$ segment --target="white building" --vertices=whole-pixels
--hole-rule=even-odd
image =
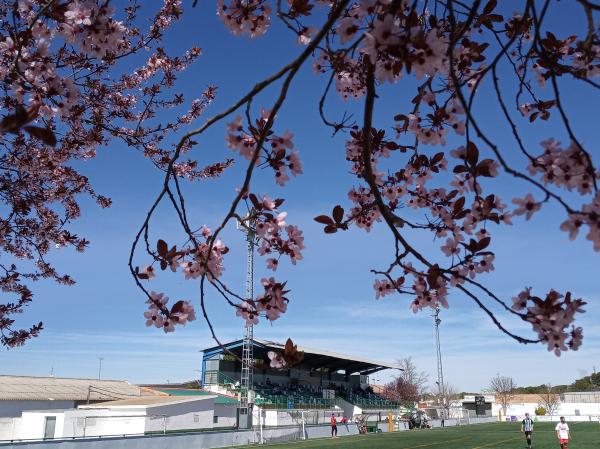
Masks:
[[[546,420],[551,419],[558,420],[559,416],[564,416],[569,420],[597,421],[600,417],[600,392],[570,392],[566,393],[556,394],[556,408],[553,412],[551,417],[549,412],[545,417],[539,416],[536,419]],[[485,398],[485,404],[493,416],[497,416],[500,420],[522,419],[525,413],[529,413],[532,417],[536,417],[535,410],[539,407],[545,407],[544,398],[539,394],[515,394],[510,397],[505,414],[499,398],[492,395],[481,395],[480,397]],[[463,403],[463,408],[472,409],[471,405],[475,403],[475,396],[465,396],[462,401]]]
[[[130,435],[141,435],[155,433],[165,433],[177,431],[195,431],[219,428],[234,428],[237,424],[237,404],[220,401],[217,395],[202,395],[198,396],[149,396],[81,406],[79,408],[59,411],[55,410],[25,411],[20,418],[12,418],[12,426],[0,430],[0,440],[51,439],[100,436],[104,437]]]
[[[74,408],[81,404],[103,402],[119,399],[159,394],[149,389],[139,387],[125,381],[45,377],[0,375],[0,417],[20,417],[23,411],[32,410],[60,410]]]

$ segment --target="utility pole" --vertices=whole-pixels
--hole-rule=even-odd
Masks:
[[[241,391],[240,396],[239,419],[239,428],[252,428],[252,422],[253,381],[253,366],[254,362],[253,351],[253,324],[246,324],[242,350]],[[249,211],[248,217],[238,222],[238,229],[246,234],[247,250],[246,294],[246,299],[253,300],[254,255],[254,249],[256,237],[255,225],[254,220],[250,218],[253,211]]]
[[[102,365],[103,357],[98,357],[99,361],[98,379],[99,380],[101,379],[101,375]]]
[[[436,344],[437,366],[437,383],[442,404],[445,408],[447,407],[445,395],[445,390],[443,374],[442,361],[440,340],[440,336],[439,327],[441,323],[441,319],[439,318],[440,310],[439,306],[440,305],[436,306],[434,314],[432,315],[434,318],[436,338]]]

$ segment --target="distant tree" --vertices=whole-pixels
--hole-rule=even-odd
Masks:
[[[406,357],[397,362],[398,367],[402,370],[398,376],[391,382],[385,385],[381,394],[386,398],[394,401],[411,403],[417,402],[426,391],[426,386],[428,379],[427,373],[418,370],[411,357]]]
[[[594,373],[589,376],[585,376],[579,379],[578,379],[569,386],[569,391],[595,391],[600,390],[600,373]]]
[[[536,416],[542,416],[546,415],[546,409],[542,406],[537,406],[534,411]]]
[[[540,401],[540,405],[546,410],[549,415],[553,415],[558,409],[560,405],[560,397],[549,384],[547,384],[544,391],[539,394]]]
[[[490,389],[494,392],[496,397],[496,401],[500,403],[502,407],[503,412],[506,416],[506,412],[511,399],[514,397],[517,386],[513,378],[508,376],[502,376],[499,374],[490,380]]]
[[[443,406],[447,410],[448,410],[452,402],[460,397],[458,390],[455,386],[451,384],[445,383],[440,392],[439,388],[436,397],[437,403]]]

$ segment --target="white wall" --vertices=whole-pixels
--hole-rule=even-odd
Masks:
[[[11,439],[43,439],[44,437],[45,425],[46,417],[56,417],[55,432],[54,437],[62,437],[64,422],[64,416],[62,411],[51,412],[51,411],[36,412],[32,411],[23,412],[22,416],[19,420],[20,422],[16,425]]]
[[[20,431],[21,419],[20,417],[5,417],[0,419],[0,441],[5,440],[11,440],[15,439],[18,435]]]
[[[214,403],[213,397],[203,398],[199,397],[199,400],[190,401],[177,404],[167,404],[159,406],[148,407],[147,412],[147,417],[145,421],[145,432],[162,431],[165,424],[167,430],[207,429],[213,428]],[[164,419],[160,419],[159,416],[166,416],[166,424]]]
[[[580,415],[600,415],[600,403],[560,403],[558,409],[554,412],[554,416],[574,416],[578,413]],[[535,416],[535,409],[540,406],[540,403],[522,403],[510,404],[507,410],[506,416],[524,416],[525,413],[529,413],[532,417]],[[494,416],[498,416],[502,409],[501,404],[494,404],[492,408],[493,414]]]
[[[101,436],[135,434],[143,434],[145,426],[145,412],[144,408],[124,410],[113,410],[108,409],[78,409],[65,411],[64,423],[62,436],[66,438],[71,437],[77,437],[88,436]]]
[[[213,428],[233,427],[237,427],[237,406],[232,405],[220,404],[214,404],[214,416],[218,417],[218,422],[213,424]]]

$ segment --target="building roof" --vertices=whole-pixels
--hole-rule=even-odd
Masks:
[[[108,401],[141,396],[154,396],[160,394],[152,390],[136,386],[125,381],[72,378],[17,376],[0,375],[0,400],[62,400],[83,401],[88,399],[89,394],[89,401]]]
[[[169,405],[210,399],[214,399],[216,395],[203,395],[200,397],[197,395],[193,396],[149,396],[118,400],[108,402],[104,402],[88,405],[83,405],[79,406],[79,409],[123,408],[148,408],[158,406]]]
[[[298,350],[304,352],[304,360],[295,367],[299,369],[314,369],[327,368],[331,373],[342,369],[348,374],[358,373],[367,375],[385,369],[400,369],[398,366],[388,363],[373,360],[361,357],[350,356],[329,351],[319,350],[298,346]],[[268,340],[254,339],[254,356],[268,361],[267,352],[271,350],[281,351],[285,348],[285,344]],[[222,345],[228,350],[236,355],[241,356],[243,340],[239,339]],[[223,348],[219,346],[203,349],[205,358],[223,352]]]
[[[207,395],[216,396],[213,403],[218,404],[238,404],[239,402],[236,398],[229,396],[197,389],[162,389],[158,390],[171,396],[205,396]]]

